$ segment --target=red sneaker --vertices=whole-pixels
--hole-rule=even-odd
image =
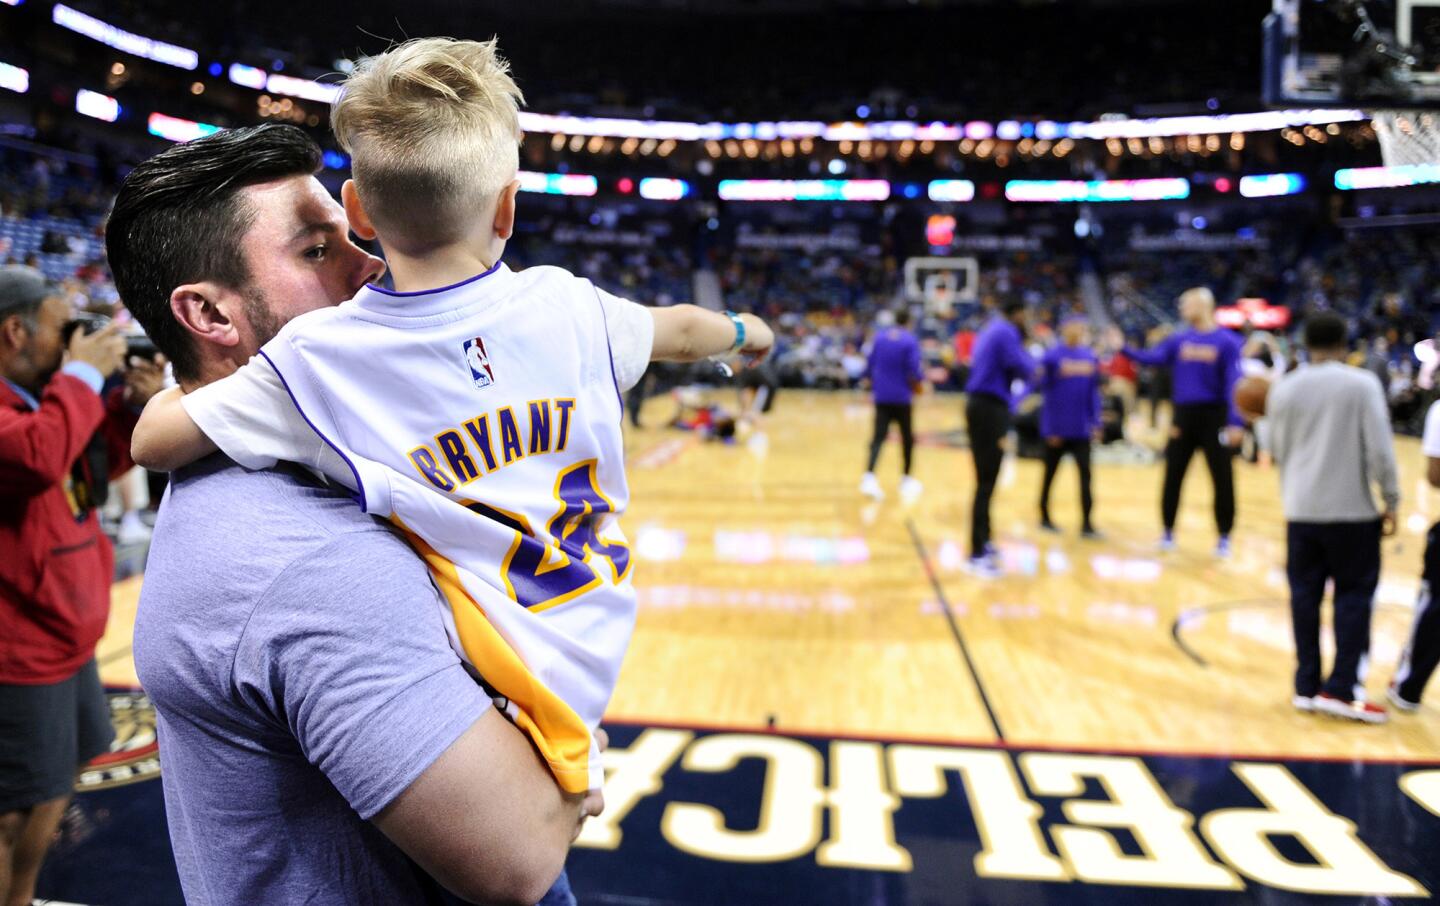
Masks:
[[[1385,708],[1376,704],[1360,700],[1344,700],[1322,692],[1313,698],[1314,711],[1337,717],[1373,724],[1385,723],[1388,719],[1388,714]]]

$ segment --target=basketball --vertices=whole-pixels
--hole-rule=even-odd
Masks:
[[[1265,415],[1270,382],[1265,378],[1257,376],[1247,376],[1236,383],[1233,394],[1233,399],[1236,407],[1247,420],[1253,421]]]

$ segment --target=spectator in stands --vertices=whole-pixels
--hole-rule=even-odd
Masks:
[[[38,272],[21,266],[0,269],[0,551],[0,733],[0,903],[30,903],[39,869],[71,794],[77,768],[107,750],[113,734],[93,655],[108,618],[114,554],[94,512],[110,479],[130,468],[129,440],[139,408],[162,386],[162,367],[143,365],[127,371],[124,384],[102,400],[103,382],[121,369],[126,345],[114,327],[89,335],[77,330],[66,346],[61,331],[72,312]]]

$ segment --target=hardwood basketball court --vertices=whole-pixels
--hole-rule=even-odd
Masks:
[[[1344,892],[1344,878],[1372,893],[1420,896],[1440,885],[1434,854],[1440,829],[1440,719],[1432,704],[1375,728],[1299,714],[1290,708],[1292,660],[1278,478],[1273,470],[1236,461],[1239,516],[1232,559],[1214,559],[1209,477],[1197,456],[1187,480],[1176,553],[1156,553],[1161,465],[1096,464],[1096,521],[1106,540],[1081,541],[1073,466],[1062,466],[1051,508],[1065,535],[1039,532],[1036,511],[1041,465],[1028,459],[1007,461],[993,511],[1007,576],[986,582],[964,572],[972,475],[969,451],[940,442],[963,422],[961,398],[931,395],[917,403],[917,470],[926,492],[912,507],[898,501],[899,444],[888,446],[877,470],[890,496],[876,505],[856,491],[870,428],[870,407],[860,394],[785,392],[758,434],[729,445],[656,426],[628,432],[632,503],[624,523],[636,557],[640,620],[607,720],[615,739],[608,815],[585,830],[570,866],[577,891],[603,902],[1010,902],[1050,897],[1081,902],[1149,902],[1148,886],[1171,886],[1182,901]],[[1386,542],[1367,687],[1379,701],[1408,632],[1426,530],[1436,516],[1416,440],[1398,439],[1403,499],[1400,533]],[[1299,822],[1306,795],[1321,812],[1359,826],[1348,841],[1304,840],[1281,827],[1264,847],[1227,834],[1221,812],[1250,808]],[[129,647],[141,576],[117,584],[110,630],[98,651],[107,685],[135,686]],[[659,397],[643,411],[648,426],[666,421],[674,404]],[[1076,838],[1085,832],[1111,841],[1096,851]],[[985,798],[1014,785],[1010,806]]]

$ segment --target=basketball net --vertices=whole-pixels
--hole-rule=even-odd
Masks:
[[[1431,111],[1414,110],[1384,109],[1372,111],[1372,124],[1379,140],[1384,163],[1389,166],[1440,165],[1440,117]]]

